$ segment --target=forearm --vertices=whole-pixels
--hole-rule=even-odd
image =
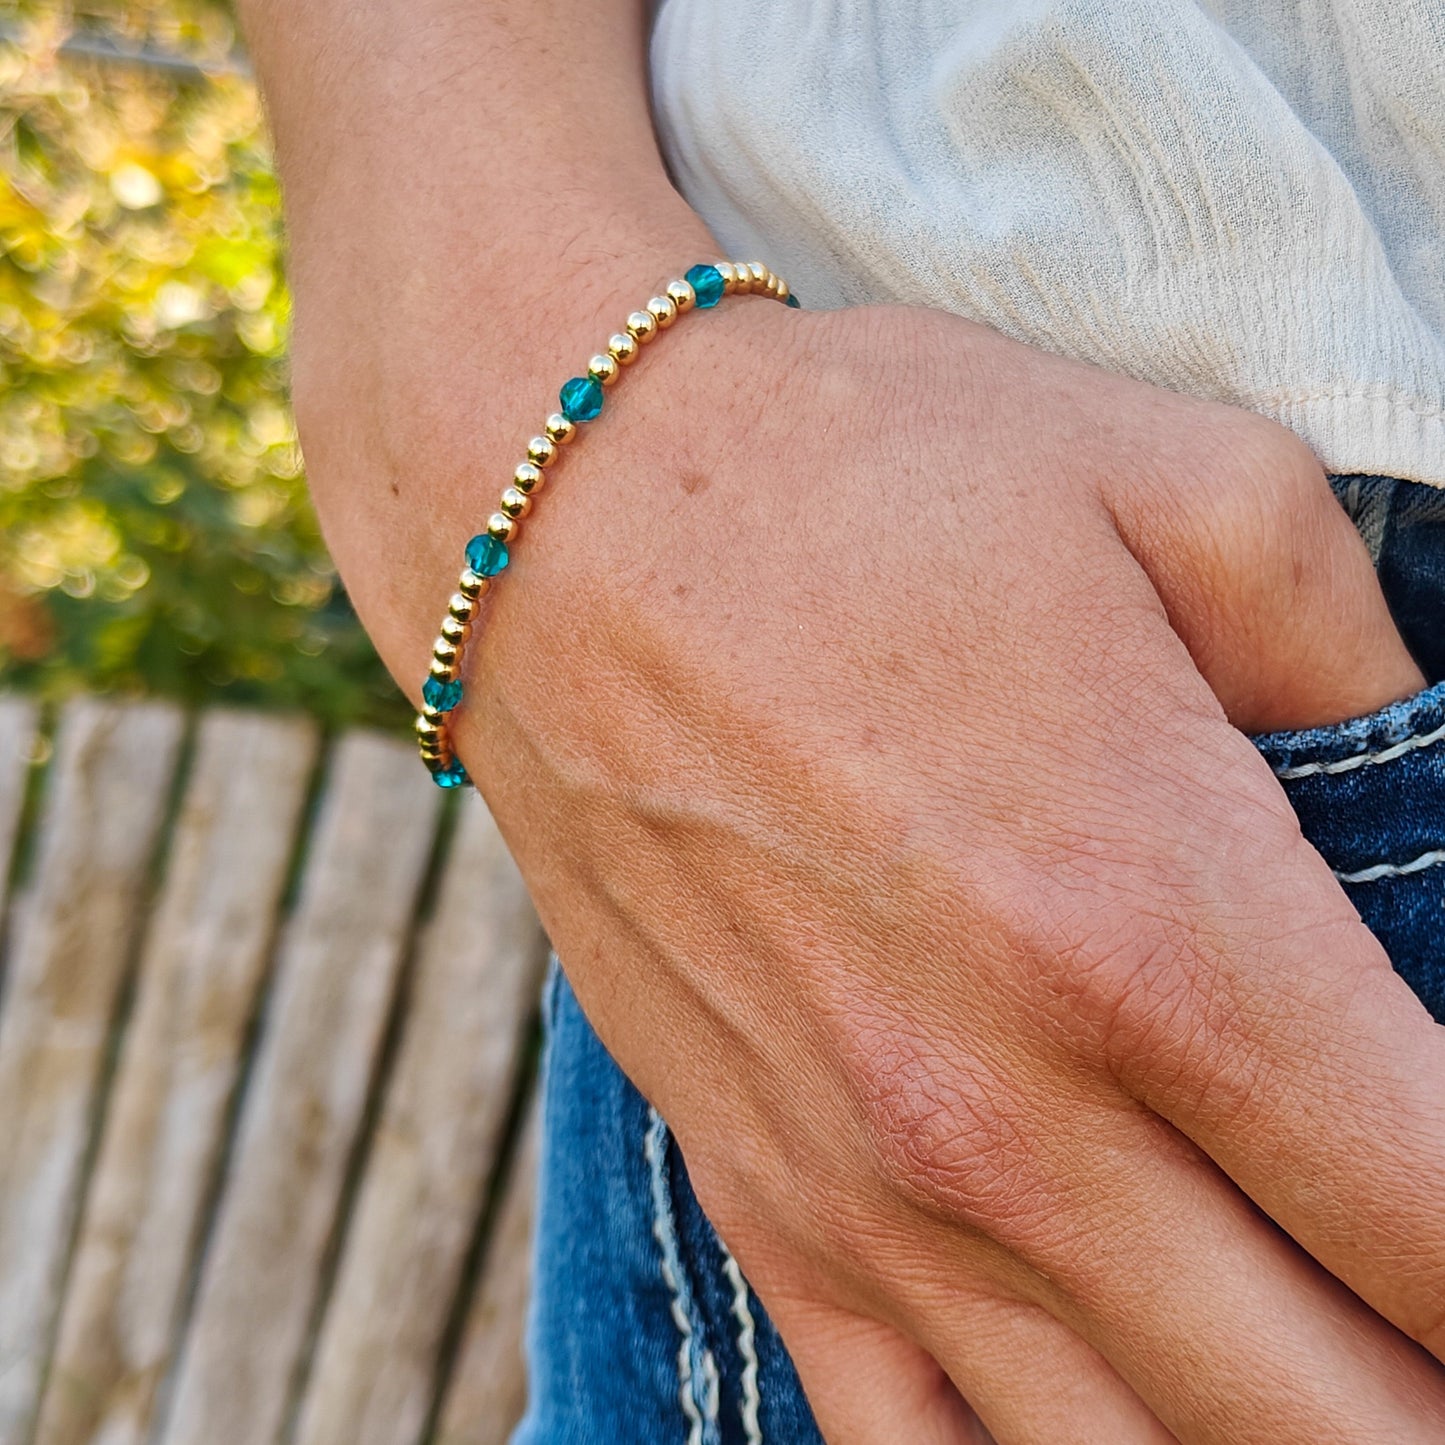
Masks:
[[[383,656],[406,684],[418,685],[461,545],[493,507],[507,472],[555,399],[555,389],[666,276],[713,251],[711,237],[667,180],[650,124],[642,4],[600,5],[570,0],[240,0],[243,18],[268,105],[284,188],[297,323],[293,344],[296,404],[316,503],[343,577]]]
[[[266,0],[241,0],[242,16],[265,94],[283,176],[298,284],[343,270],[349,257],[376,249],[416,256],[419,281],[452,282],[459,248],[483,272],[488,303],[521,308],[556,295],[559,276],[645,248],[663,253],[701,230],[666,178],[651,126],[647,97],[643,6],[636,0],[601,7],[583,0]]]

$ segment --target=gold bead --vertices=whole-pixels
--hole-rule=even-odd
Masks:
[[[474,602],[487,593],[490,587],[490,580],[468,567],[463,569],[458,579],[458,591],[465,598]]]
[[[535,463],[520,463],[513,473],[512,487],[526,496],[541,489],[545,480],[543,472]]]
[[[449,599],[448,610],[449,616],[463,623],[470,623],[473,619],[476,609],[476,604],[474,600],[468,597],[463,593],[457,592]]]
[[[621,366],[630,365],[639,355],[640,347],[636,338],[629,332],[624,331],[615,334],[608,339],[608,352]]]
[[[501,511],[510,518],[518,518],[525,517],[531,509],[532,502],[530,496],[515,487],[509,487],[503,492],[500,503]]]
[[[735,291],[737,283],[736,273],[732,263],[725,261],[715,262],[715,268],[723,280],[724,294],[731,294]]]
[[[752,277],[749,263],[743,262],[732,262],[735,278],[735,294],[748,294],[752,289]]]
[[[766,291],[769,278],[771,274],[765,266],[758,262],[754,262],[749,265],[752,282],[752,291]]]
[[[452,762],[452,754],[448,748],[444,747],[437,749],[421,749],[421,758],[431,772],[436,773]]]
[[[486,531],[495,540],[508,544],[514,540],[519,530],[519,524],[512,518],[499,511],[492,514],[487,520]]]
[[[548,436],[538,436],[531,439],[527,448],[528,462],[537,468],[545,468],[554,462],[558,454],[557,445]]]
[[[544,429],[546,435],[553,443],[564,444],[572,440],[576,433],[576,424],[560,413],[553,413],[547,419]]]
[[[454,680],[457,674],[455,661],[448,663],[443,661],[434,655],[429,666],[429,675],[436,678],[440,681],[447,682]]]
[[[470,630],[470,624],[459,620],[449,615],[443,619],[440,630],[441,636],[459,647],[464,643]]]
[[[644,344],[653,339],[658,330],[658,323],[649,310],[642,310],[629,314],[626,323],[627,331],[640,343]]]
[[[790,289],[786,281],[781,277],[774,276],[775,281],[774,294],[779,300],[786,301],[790,294]]]
[[[593,356],[589,361],[587,371],[590,377],[605,386],[610,386],[615,382],[620,374],[619,362],[609,354],[601,353]]]
[[[419,717],[440,727],[445,725],[446,714],[424,703]]]
[[[414,725],[414,732],[420,741],[434,743],[441,737],[441,729],[436,722],[424,715],[419,715],[416,719]]]
[[[667,285],[665,294],[675,305],[679,314],[685,313],[693,309],[696,299],[693,287],[686,280],[673,280]]]
[[[433,660],[454,668],[459,657],[459,650],[455,643],[440,634],[434,642],[433,651]]]
[[[647,304],[646,309],[660,329],[668,329],[676,319],[678,313],[676,304],[671,298],[665,295],[654,296]]]

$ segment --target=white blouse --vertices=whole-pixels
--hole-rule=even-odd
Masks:
[[[891,301],[947,308],[1023,340],[1181,391],[1217,398],[1276,417],[1308,441],[1331,471],[1384,473],[1445,486],[1445,0],[662,0],[656,16],[651,58],[658,132],[677,183],[729,250],[755,253],[789,277],[805,306]]]

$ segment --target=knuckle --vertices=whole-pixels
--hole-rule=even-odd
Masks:
[[[1284,498],[1318,490],[1326,481],[1323,467],[1310,447],[1294,432],[1272,419],[1250,412],[1236,412],[1234,416],[1232,450],[1241,472],[1272,485],[1277,496]]]
[[[1027,1228],[1049,1212],[1049,1195],[1027,1110],[1018,1089],[978,1059],[960,1059],[954,1050],[940,1044],[894,1033],[872,1039],[851,1080],[861,1105],[865,1135],[875,1172],[887,1193],[924,1214],[1001,1238]]]
[[[1213,971],[1195,922],[1167,903],[1163,890],[1147,898],[1106,900],[1088,889],[1075,910],[1055,918],[1048,952],[1055,979],[1048,1014],[1063,1046],[1091,1053],[1132,1094],[1144,1086],[1168,1085],[1187,1074],[1222,1025],[1223,1002],[1213,998]]]
[[[1309,448],[1289,431],[1263,418],[1250,416],[1230,429],[1229,443],[1215,460],[1209,484],[1192,488],[1188,499],[1200,549],[1213,553],[1237,587],[1253,582],[1258,588],[1276,590],[1282,585],[1292,586],[1317,545],[1320,525],[1334,507],[1325,472]]]
[[[1193,488],[1203,505],[1215,497],[1251,503],[1270,514],[1284,512],[1303,497],[1327,490],[1326,474],[1320,462],[1308,445],[1286,427],[1264,415],[1228,407],[1199,450],[1195,465],[1205,485]]]
[[[1043,1016],[1058,1045],[1101,1067],[1125,1092],[1167,1117],[1205,1115],[1238,1131],[1267,1106],[1277,1107],[1302,1076],[1300,1050],[1312,1050],[1322,1064],[1329,1052],[1332,1020],[1320,1011],[1343,1006],[1345,994],[1371,977],[1369,956],[1342,971],[1334,989],[1317,983],[1307,998],[1281,977],[1282,959],[1339,953],[1360,929],[1358,918],[1320,908],[1305,916],[1281,909],[1273,892],[1221,903],[1208,877],[1186,887],[1141,863],[1127,893],[1114,879],[1108,897],[1096,885],[1063,891],[1077,895],[1070,911],[1055,914],[1048,964],[1052,972]],[[1239,845],[1263,869],[1286,854],[1282,829],[1279,848]]]
[[[1129,1058],[1157,1059],[1190,1052],[1205,1029],[1206,1002],[1199,987],[1198,958],[1185,937],[1173,926],[1153,930],[1134,929],[1128,944],[1106,967],[1110,975],[1105,1035],[1106,1055],[1122,1060]]]
[[[1288,429],[1267,418],[1245,411],[1208,405],[1204,411],[1208,424],[1192,432],[1190,454],[1182,471],[1177,468],[1146,476],[1130,511],[1131,522],[1156,548],[1182,548],[1197,566],[1214,575],[1246,579],[1251,567],[1267,566],[1284,552],[1304,519],[1320,515],[1332,499],[1324,469],[1309,447]]]

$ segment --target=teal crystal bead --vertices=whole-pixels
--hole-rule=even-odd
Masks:
[[[437,770],[430,775],[438,787],[449,790],[467,784],[470,780],[463,766],[458,762],[454,761],[445,767]]]
[[[694,266],[687,271],[684,278],[694,291],[696,306],[701,309],[710,309],[716,306],[723,297],[725,288],[723,277],[715,266],[707,264],[700,264]]]
[[[561,410],[568,419],[574,422],[589,422],[600,414],[603,404],[603,387],[594,377],[573,377],[562,386],[560,394]]]
[[[801,304],[798,298],[795,294],[790,293],[785,303],[789,308],[800,309]]]
[[[496,576],[507,567],[509,560],[507,545],[489,534],[484,533],[473,537],[466,546],[465,555],[469,567],[478,574],[488,577]]]
[[[437,712],[448,712],[456,708],[462,699],[463,687],[459,679],[444,681],[434,676],[428,676],[424,681],[422,690],[423,698],[427,706]]]

